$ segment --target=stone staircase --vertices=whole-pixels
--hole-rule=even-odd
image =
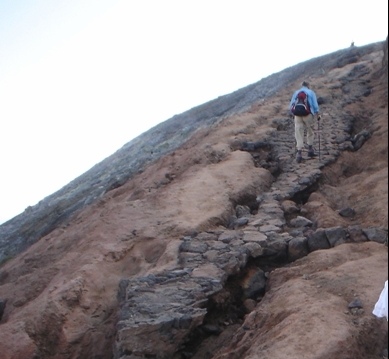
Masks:
[[[370,136],[367,130],[352,136],[354,118],[346,114],[335,117],[335,113],[342,113],[341,104],[332,104],[327,110],[325,100],[321,100],[322,120],[318,124],[314,146],[317,156],[309,160],[304,150],[302,163],[296,164],[295,157],[294,124],[291,118],[274,119],[272,123],[274,130],[269,133],[266,139],[253,143],[243,143],[241,149],[252,154],[256,166],[267,168],[274,175],[274,181],[269,191],[256,198],[257,208],[253,209],[244,204],[237,205],[235,214],[226,225],[224,229],[198,233],[183,238],[178,255],[176,267],[161,273],[140,278],[121,280],[118,298],[121,308],[114,351],[114,359],[156,358],[160,359],[191,358],[193,353],[185,354],[183,348],[194,330],[204,324],[210,302],[222,303],[218,295],[232,276],[243,276],[248,263],[271,263],[275,266],[292,262],[315,250],[329,248],[346,242],[374,240],[383,243],[387,240],[387,231],[380,228],[373,229],[351,228],[312,228],[313,223],[302,215],[291,199],[314,186],[322,174],[322,168],[336,161],[342,150],[357,151]],[[264,290],[267,276],[266,271],[256,271],[255,278],[248,281],[251,287],[241,299],[242,303],[246,300],[259,301]],[[354,97],[363,96],[363,83],[360,87],[354,86]],[[216,332],[224,329],[219,327]]]

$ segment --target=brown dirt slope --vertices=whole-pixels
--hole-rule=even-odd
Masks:
[[[67,225],[56,229],[23,252],[0,266],[0,299],[7,300],[0,324],[0,352],[3,359],[40,359],[111,358],[118,313],[117,291],[120,279],[154,273],[177,265],[177,253],[182,237],[191,233],[224,227],[234,211],[235,205],[245,198],[256,198],[271,188],[276,174],[266,168],[256,165],[250,153],[239,149],[241,141],[256,141],[270,137],[274,128],[273,120],[288,117],[287,108],[291,94],[301,82],[303,77],[265,101],[259,101],[241,114],[232,116],[196,133],[181,147],[157,161],[123,185],[105,194],[101,199],[84,210]],[[372,241],[361,243],[348,243],[326,250],[317,251],[289,265],[271,272],[265,297],[220,347],[216,337],[203,359],[278,359],[290,358],[325,359],[366,359],[379,358],[388,323],[372,316],[371,311],[387,277],[387,246]],[[356,225],[388,228],[387,196],[388,160],[387,132],[388,128],[387,85],[381,74],[383,51],[376,51],[327,73],[320,72],[310,80],[313,88],[322,99],[323,127],[330,121],[341,121],[344,116],[352,116],[354,120],[353,135],[366,129],[372,136],[358,151],[342,151],[337,160],[324,167],[316,188],[302,205],[302,211],[319,227],[327,227]],[[346,305],[357,296],[364,304],[364,312],[353,316]],[[357,214],[352,218],[342,218],[336,213],[342,207],[352,207]],[[365,92],[356,98],[353,90],[362,86]],[[301,170],[292,162],[296,173]],[[128,359],[139,357],[128,355]]]

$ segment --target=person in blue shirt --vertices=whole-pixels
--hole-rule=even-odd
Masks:
[[[307,98],[311,113],[306,116],[298,116],[294,115],[295,129],[295,136],[297,144],[297,152],[296,159],[297,163],[300,163],[302,159],[302,150],[304,146],[304,130],[307,129],[308,156],[313,157],[315,156],[313,148],[314,132],[314,128],[315,120],[319,121],[321,117],[319,113],[319,107],[316,96],[315,92],[309,88],[309,83],[306,81],[304,81],[301,88],[294,92],[289,107],[290,112],[299,92],[303,91],[307,94]]]

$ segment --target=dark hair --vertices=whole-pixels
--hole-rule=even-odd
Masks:
[[[302,86],[309,88],[309,83],[307,81],[303,81]]]

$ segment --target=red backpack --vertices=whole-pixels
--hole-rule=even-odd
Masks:
[[[294,103],[291,109],[291,111],[294,115],[302,117],[309,115],[311,113],[308,101],[308,97],[306,93],[304,91],[300,91],[297,95]]]

